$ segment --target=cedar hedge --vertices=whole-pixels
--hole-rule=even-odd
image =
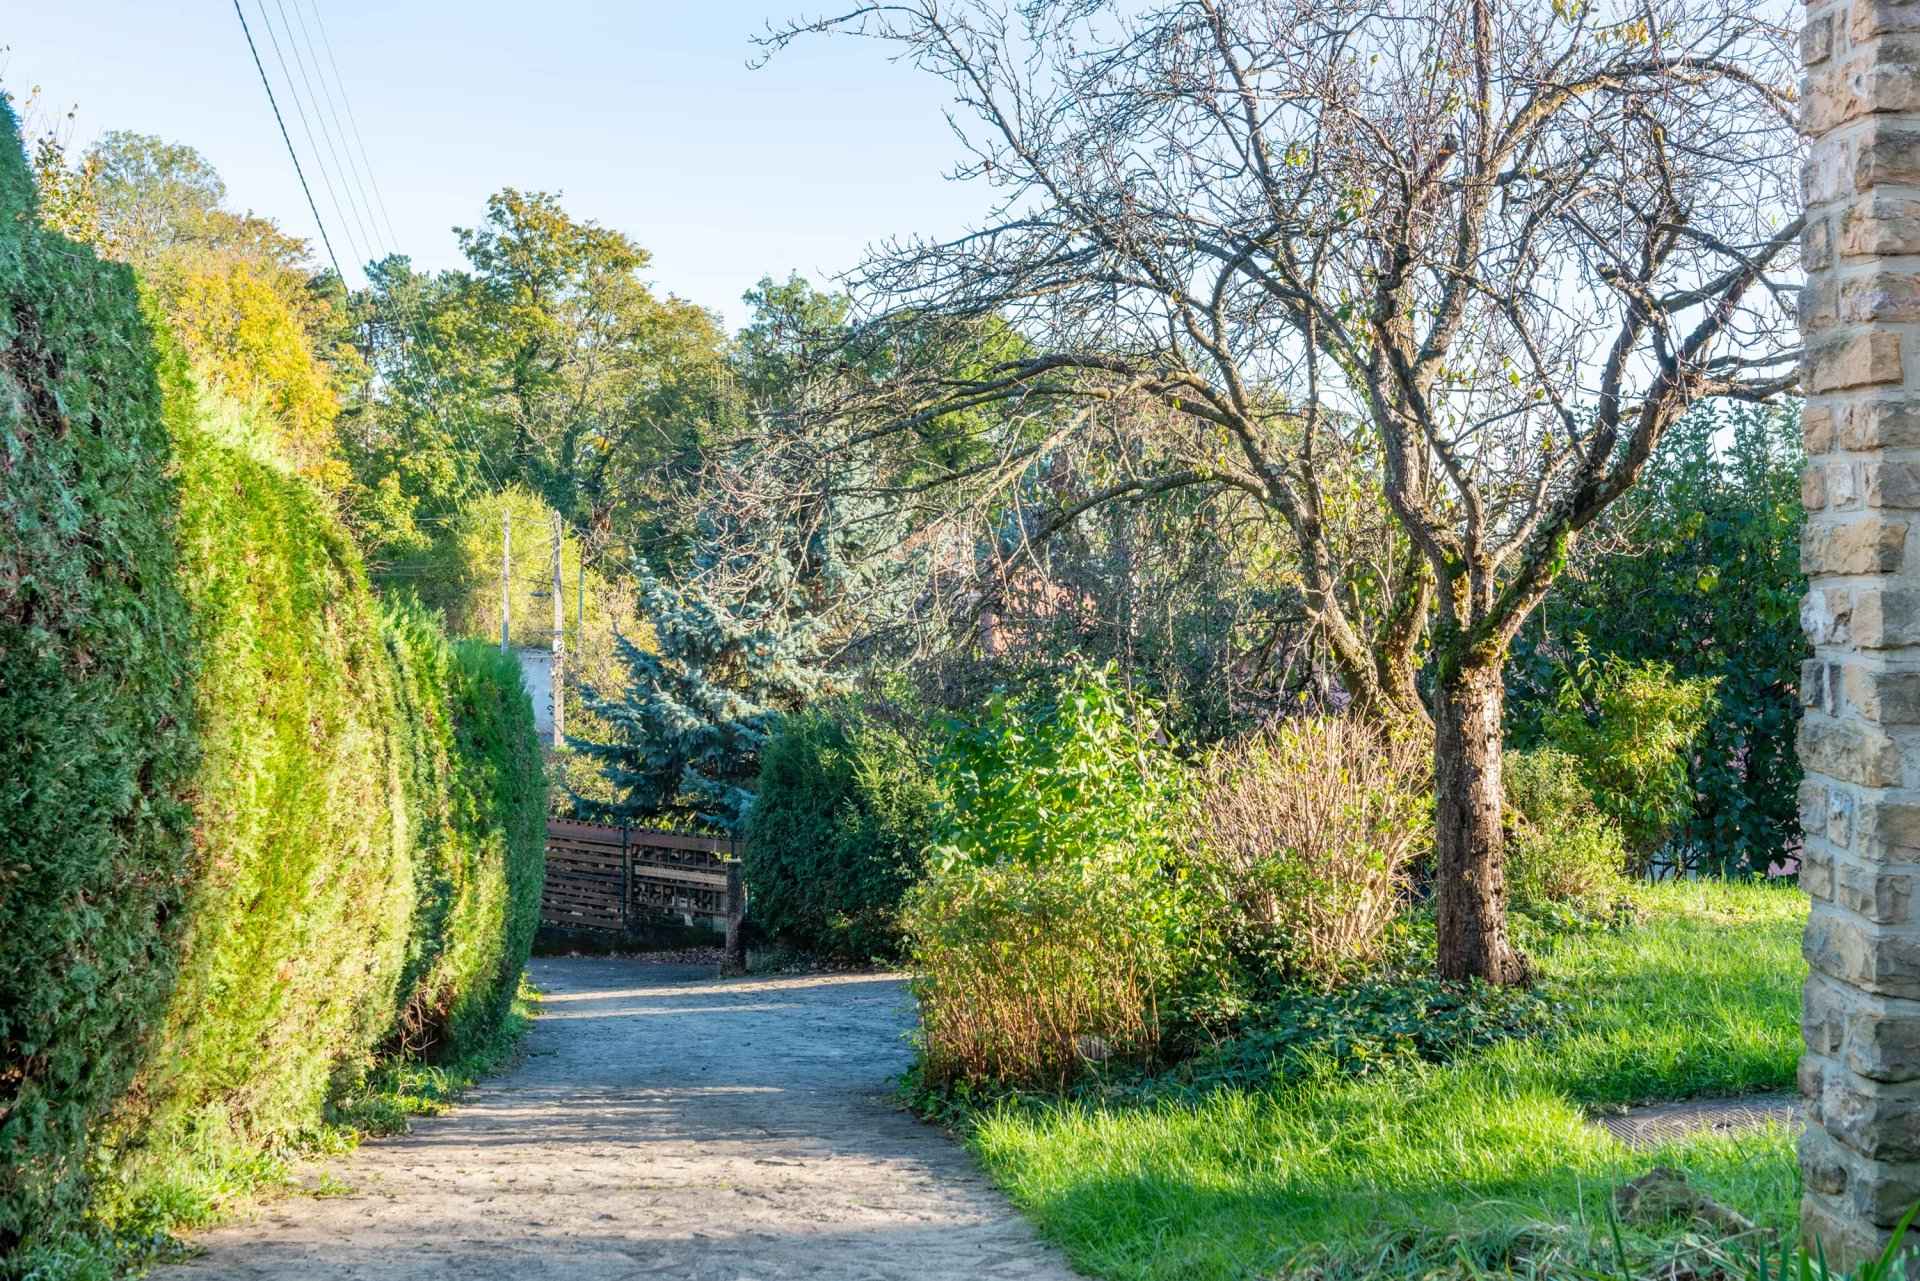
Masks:
[[[431,615],[375,601],[357,551],[324,497],[272,456],[270,423],[200,387],[126,271],[39,227],[13,118],[0,98],[0,724],[7,736],[0,754],[0,1251],[71,1227],[107,1200],[122,1209],[162,1201],[209,1166],[242,1162],[320,1124],[328,1098],[385,1054],[449,1055],[485,1040],[508,1010],[534,931],[544,864],[545,777],[516,664],[483,645],[450,645]]]

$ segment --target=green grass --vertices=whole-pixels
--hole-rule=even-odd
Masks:
[[[455,1057],[433,1064],[405,1056],[381,1059],[358,1081],[343,1084],[329,1103],[325,1123],[267,1151],[247,1151],[221,1141],[196,1150],[190,1141],[177,1143],[153,1163],[163,1173],[131,1186],[109,1180],[98,1192],[93,1223],[0,1258],[0,1281],[121,1281],[159,1263],[181,1260],[189,1253],[174,1234],[211,1226],[250,1202],[297,1193],[315,1196],[341,1195],[348,1189],[327,1173],[305,1188],[297,1182],[294,1163],[304,1158],[345,1154],[364,1139],[405,1132],[412,1117],[443,1113],[477,1082],[510,1066],[537,1009],[538,993],[523,976],[509,1011],[486,1036]]]
[[[1542,979],[1567,1008],[1567,1029],[1551,1039],[1509,1040],[1442,1067],[1402,1065],[1359,1080],[1318,1076],[1269,1090],[1223,1089],[1194,1100],[1163,1099],[1136,1106],[1067,1101],[1000,1102],[974,1118],[969,1138],[995,1179],[1080,1268],[1102,1278],[1186,1281],[1283,1275],[1388,1276],[1564,1275],[1617,1262],[1606,1209],[1612,1186],[1659,1163],[1676,1167],[1716,1198],[1768,1227],[1789,1228],[1797,1190],[1790,1136],[1781,1127],[1732,1138],[1700,1138],[1634,1153],[1588,1122],[1587,1112],[1637,1102],[1791,1088],[1797,1059],[1804,898],[1798,891],[1754,885],[1691,884],[1645,888],[1646,921],[1618,931],[1532,940]],[[1672,1251],[1705,1247],[1675,1226],[1626,1233],[1621,1243],[1638,1267]]]

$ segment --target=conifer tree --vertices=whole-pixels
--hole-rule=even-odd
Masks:
[[[624,636],[616,642],[627,675],[627,689],[618,698],[587,688],[584,704],[611,727],[609,742],[572,741],[574,747],[595,762],[613,785],[615,800],[606,804],[575,799],[584,816],[634,826],[657,822],[692,823],[730,833],[741,831],[751,804],[760,751],[779,718],[827,690],[831,681],[818,656],[819,620],[793,616],[767,597],[730,606],[699,585],[676,586],[643,568],[636,572],[640,609],[653,628],[655,647],[647,650]]]

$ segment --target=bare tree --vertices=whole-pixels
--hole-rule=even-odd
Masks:
[[[1763,0],[1312,0],[1027,0],[1010,10],[989,0],[905,0],[773,31],[770,50],[810,30],[877,37],[954,88],[953,126],[968,156],[955,175],[999,188],[994,213],[980,229],[950,241],[893,242],[874,255],[852,283],[889,315],[1003,316],[1033,349],[965,380],[929,379],[895,424],[906,430],[956,406],[1146,397],[1184,422],[1180,464],[1132,491],[1177,482],[1236,485],[1268,505],[1294,534],[1309,601],[1356,697],[1434,722],[1439,963],[1444,975],[1517,982],[1526,966],[1505,936],[1501,833],[1501,669],[1508,644],[1594,518],[1632,484],[1667,427],[1700,397],[1768,398],[1794,386],[1791,272],[1798,238],[1791,38]],[[1406,564],[1339,564],[1326,531],[1342,495],[1328,491],[1319,443],[1361,431],[1373,445],[1383,494],[1406,538]],[[1424,646],[1433,684],[1424,709],[1414,673]]]

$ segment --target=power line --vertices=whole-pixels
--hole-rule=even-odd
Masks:
[[[329,195],[332,204],[340,218],[343,235],[347,237],[351,247],[358,253],[360,248],[352,243],[352,232],[329,173],[324,163],[303,103],[295,86],[271,18],[264,6],[264,0],[255,0],[288,89],[288,93],[308,139],[315,166]],[[288,30],[289,44],[292,40],[292,31]],[[349,284],[343,275],[342,285]]]
[[[265,71],[244,12],[239,0],[234,0],[234,6],[263,87],[266,91],[275,118],[330,260],[344,285],[346,281],[312,193],[286,127],[270,82]]]
[[[304,54],[300,40],[296,39],[292,21],[288,16],[284,0],[274,0],[295,56],[295,64],[300,69],[302,82],[306,87],[307,98],[320,122],[321,135],[325,139],[336,170],[343,170],[332,132],[328,127],[328,119],[320,110],[320,99],[315,93],[308,69],[311,40],[306,34],[304,15],[301,16],[301,35],[308,47]],[[367,231],[366,221],[362,216],[360,206],[353,200],[353,193],[349,189],[347,203],[360,232],[362,246],[372,247],[373,242]],[[310,60],[318,67],[318,58],[314,56]],[[329,93],[326,105],[331,109],[331,97]],[[295,3],[295,14],[300,15],[299,5]],[[342,187],[346,186],[345,177],[350,176],[343,173]],[[322,90],[327,89],[323,79]]]
[[[354,216],[370,248],[385,259],[399,256],[393,242],[383,244],[358,169],[341,165],[340,148],[334,147],[334,132],[328,129],[326,116],[321,113],[321,97],[314,92],[313,81],[318,77],[325,95],[326,106],[338,128],[338,112],[334,107],[334,96],[327,79],[298,0],[294,0],[294,12],[300,18],[297,32],[282,0],[275,0],[315,115],[320,117],[322,134],[326,135],[335,166],[342,170],[340,188],[347,190],[347,203],[354,208]],[[414,347],[429,380],[428,413],[448,435],[466,445],[482,478],[495,490],[504,488],[486,450],[481,448],[470,426],[456,416],[450,420],[440,401],[440,375],[432,359],[422,313],[417,301],[401,291],[387,294],[400,322],[397,327],[404,336],[410,329]],[[313,151],[313,159],[337,211],[345,218],[333,179],[320,152],[299,93],[262,0],[255,0],[272,42],[291,97]],[[349,118],[353,118],[351,104],[317,4],[314,8],[314,21],[324,40],[341,102],[346,105]],[[354,129],[366,167],[366,176],[386,220],[386,232],[397,242],[393,227],[355,119]],[[360,203],[355,203],[353,189],[347,186],[348,178],[359,191]],[[347,136],[344,127],[337,130],[343,147]],[[351,242],[352,228],[342,227]],[[307,68],[310,62],[315,72],[310,78]],[[307,45],[304,54],[300,43],[303,37]],[[373,252],[368,252],[365,259],[373,261]],[[352,148],[346,149],[351,160]]]

